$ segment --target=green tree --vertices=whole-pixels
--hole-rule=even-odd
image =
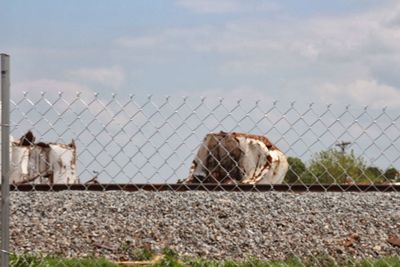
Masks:
[[[367,167],[363,159],[355,156],[353,151],[350,153],[343,153],[334,149],[329,149],[331,150],[322,151],[314,155],[310,162],[308,169],[303,175],[302,180],[306,183],[321,183],[325,184],[338,183],[345,183],[349,181],[360,182],[366,182],[370,181],[365,171]]]
[[[365,171],[366,176],[372,181],[376,182],[379,181],[383,181],[384,179],[383,175],[383,171],[377,167],[371,166],[369,167],[367,167]]]
[[[398,179],[399,177],[399,172],[396,168],[392,167],[389,168],[385,171],[384,176],[386,180],[393,180],[391,181]]]
[[[298,182],[303,174],[306,170],[306,166],[302,161],[300,158],[292,157],[288,157],[289,170],[288,171],[285,177],[285,182],[288,183],[294,183]]]

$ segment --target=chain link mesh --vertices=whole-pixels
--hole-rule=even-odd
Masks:
[[[358,107],[310,104],[304,105],[294,103],[263,103],[259,101],[229,101],[224,99],[155,97],[139,98],[134,96],[122,97],[116,95],[102,97],[97,94],[91,96],[42,93],[40,96],[26,94],[12,101],[12,136],[17,139],[31,129],[38,141],[69,144],[74,139],[77,149],[77,175],[82,184],[96,176],[100,183],[175,183],[179,180],[187,177],[192,161],[206,134],[219,131],[252,133],[268,137],[275,144],[288,156],[305,164],[310,164],[319,172],[308,173],[308,177],[303,177],[292,168],[295,176],[284,182],[313,183],[338,183],[355,182],[370,183],[394,183],[399,174],[384,176],[384,171],[400,165],[400,144],[398,120],[400,116],[394,111]],[[342,154],[348,155],[363,166],[361,177],[351,177],[346,172],[347,167],[337,164],[336,169],[341,175],[334,177],[329,171],[328,166],[319,165],[319,153],[332,150],[327,156],[340,157],[332,151],[344,144]]]
[[[19,184],[61,183],[54,179],[56,164],[70,165],[77,178],[68,184],[93,184],[121,186],[144,184],[156,189],[159,184],[167,184],[171,190],[174,184],[187,178],[194,158],[202,146],[204,137],[211,132],[235,132],[248,133],[266,137],[288,157],[289,169],[282,183],[290,191],[299,185],[309,189],[313,186],[324,185],[323,191],[335,186],[340,190],[347,191],[348,185],[394,191],[400,180],[398,169],[400,162],[399,114],[397,110],[381,109],[366,107],[258,101],[249,99],[176,97],[103,95],[65,92],[43,94],[25,93],[14,96],[11,102],[11,134],[17,144],[30,130],[36,138],[28,147],[40,146],[41,150],[35,164],[26,161],[29,177]],[[83,208],[81,201],[85,201],[86,213],[91,214],[89,205],[100,205],[86,196],[81,199],[72,192],[65,192],[55,196],[47,192],[37,192],[33,191],[27,196],[15,189],[14,198],[22,199],[32,205],[15,207],[14,220],[21,220],[12,225],[13,247],[16,253],[24,256],[13,258],[27,263],[39,259],[27,257],[26,253],[58,254],[62,256],[105,256],[114,260],[126,261],[146,258],[147,247],[160,252],[161,247],[170,247],[185,255],[207,256],[220,258],[225,254],[214,250],[201,254],[204,245],[198,244],[199,252],[190,245],[185,248],[171,236],[166,237],[161,233],[147,233],[139,236],[140,228],[128,238],[115,233],[119,222],[128,223],[119,216],[128,216],[132,221],[136,219],[124,205],[129,197],[126,192],[110,193],[100,198],[112,198],[115,204],[103,203],[115,218],[103,218],[103,227],[110,227],[109,232],[114,233],[116,238],[99,233],[96,223],[82,215],[82,219],[68,217],[65,213],[82,214],[68,204]],[[297,233],[288,231],[285,241],[275,237],[263,237],[255,255],[267,259],[293,259],[303,266],[326,266],[350,260],[354,265],[363,258],[395,256],[400,254],[396,241],[400,226],[398,222],[392,221],[393,225],[385,233],[393,237],[392,243],[376,244],[374,256],[362,251],[359,233],[354,234],[350,228],[342,232],[322,230],[336,241],[316,243],[321,249],[309,248],[309,253],[303,254],[296,249],[304,240],[297,237]],[[330,211],[318,208],[318,203],[308,202],[310,210],[280,209],[280,220],[293,221],[292,216],[298,216],[304,221],[313,220],[309,218]],[[43,236],[50,242],[54,242],[55,250],[30,246],[30,239],[35,239],[35,231],[31,236],[20,227],[54,228]],[[285,205],[295,205],[300,200],[291,192],[271,194]],[[208,210],[223,219],[214,206],[227,197],[212,192],[200,196],[207,202],[210,195],[216,194]],[[270,196],[244,192],[240,195],[232,194],[229,198],[265,201]],[[319,195],[315,202],[329,202],[333,208],[342,198],[337,195],[327,196]],[[51,232],[61,231],[64,222],[72,236],[61,240],[55,239]],[[69,150],[73,141],[76,155],[74,159],[66,157],[66,150],[47,156],[60,146]],[[266,247],[275,246],[275,242],[286,242],[284,253],[262,251]],[[168,192],[170,198],[183,198],[191,204],[190,192],[180,194]],[[27,221],[18,216],[29,216],[41,212],[42,222],[34,216],[36,221]],[[51,171],[51,176],[43,174],[38,164],[44,162]],[[235,242],[244,246],[242,256],[253,255],[245,247],[255,247],[240,241]],[[249,239],[257,239],[257,228],[246,234]],[[152,197],[144,195],[134,201],[152,201]],[[213,239],[212,244],[219,244],[217,237],[203,236],[205,240]],[[286,223],[275,221],[277,229],[285,228]],[[338,210],[337,219],[346,219],[342,210]],[[394,204],[399,202],[398,195],[390,195]],[[22,160],[11,163],[17,168],[21,168]],[[56,202],[46,204],[40,195]],[[393,221],[400,214],[398,209],[393,211]],[[281,200],[289,195],[293,204]],[[391,259],[383,258],[387,266],[391,266]],[[46,212],[55,212],[57,217],[47,216]],[[331,227],[318,222],[315,227]],[[171,220],[171,227],[185,227],[182,223],[175,226]],[[172,234],[187,235],[175,229]],[[219,184],[206,188],[211,192]],[[339,243],[342,251],[334,251]],[[337,228],[341,227],[339,221],[335,221]],[[365,206],[372,204],[365,199]],[[144,205],[142,212],[150,208]],[[98,213],[105,210],[94,208]],[[225,250],[237,248],[226,246]],[[171,208],[177,204],[172,200]],[[152,223],[141,220],[141,224]],[[284,265],[292,266],[287,260]],[[256,187],[251,191],[261,191]],[[217,251],[223,248],[216,245]],[[309,235],[308,242],[314,238]],[[391,211],[384,210],[383,215]],[[106,239],[114,240],[111,244]],[[128,225],[118,225],[123,228]]]

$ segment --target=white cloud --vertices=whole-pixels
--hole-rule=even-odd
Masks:
[[[251,57],[267,61],[269,56],[278,54],[292,58],[293,62],[297,60],[305,60],[313,62],[317,60],[353,60],[362,55],[365,60],[368,56],[383,55],[387,53],[400,53],[400,50],[397,45],[400,41],[400,27],[388,27],[387,16],[396,17],[397,13],[389,9],[385,9],[362,14],[356,14],[326,17],[316,17],[296,19],[284,17],[276,19],[262,19],[242,18],[219,25],[168,29],[152,35],[138,36],[131,37],[127,36],[115,40],[116,45],[132,48],[151,48],[162,49],[166,47],[189,49],[198,52],[213,52],[247,60]],[[182,1],[186,5],[197,3],[201,5],[207,5],[208,1]],[[223,5],[224,1],[210,1],[211,5]],[[240,1],[232,1],[230,5],[239,5]]]
[[[246,86],[236,86],[238,87],[230,88],[229,91],[222,88],[216,88],[204,90],[192,90],[182,91],[175,94],[176,95],[186,96],[196,98],[204,97],[212,102],[218,102],[221,98],[225,102],[230,104],[230,105],[234,104],[239,100],[254,100],[261,101],[265,103],[272,103],[275,99],[261,90],[252,87]]]
[[[151,49],[158,52],[168,50],[194,49],[199,40],[207,40],[208,38],[212,38],[215,33],[213,28],[209,26],[201,26],[197,27],[171,28],[165,30],[151,35],[135,36],[124,36],[117,39],[113,42],[119,47],[141,50],[146,49]]]
[[[341,60],[350,56],[350,60],[357,56],[369,54],[381,54],[390,50],[398,52],[397,44],[400,40],[400,29],[394,28],[389,28],[384,25],[384,15],[367,14],[358,16],[326,17],[311,18],[300,21],[292,19],[286,20],[251,20],[229,23],[222,29],[216,29],[213,38],[199,42],[193,46],[202,51],[236,54],[243,57],[255,56],[262,57],[273,53],[290,54],[299,58],[310,60],[334,58]]]
[[[214,65],[196,66],[198,68],[213,68],[217,73],[212,79],[220,79],[217,83],[221,90],[212,90],[208,88],[203,94],[217,92],[223,95],[229,90],[229,85],[236,81],[251,91],[259,91],[253,88],[265,88],[265,84],[275,92],[274,96],[288,93],[292,100],[301,100],[314,101],[317,97],[312,88],[323,83],[325,91],[330,86],[343,88],[344,85],[380,89],[383,93],[376,99],[382,99],[373,103],[376,107],[378,104],[394,106],[398,102],[382,95],[397,95],[400,85],[400,81],[392,70],[400,69],[400,27],[397,26],[400,15],[400,6],[396,4],[356,13],[326,16],[303,17],[299,18],[281,15],[265,18],[252,18],[243,14],[221,24],[211,24],[198,26],[167,29],[152,35],[126,36],[115,41],[119,47],[136,50],[138,54],[145,49],[151,49],[152,58],[168,58],[174,65],[185,56],[184,61],[188,62],[194,56],[210,54]],[[246,5],[246,1],[201,1],[190,0],[176,2],[180,5],[198,12],[233,12],[242,5]],[[357,103],[368,103],[376,97],[373,89],[364,89],[357,98]],[[335,98],[336,101],[343,102],[343,98]],[[247,7],[255,4],[252,0]],[[219,81],[226,78],[225,84]],[[214,81],[208,81],[211,87]],[[297,93],[301,91],[309,93]]]
[[[147,48],[156,46],[161,44],[163,40],[162,40],[161,36],[142,36],[138,37],[122,37],[115,40],[115,43],[120,46],[134,48]]]
[[[81,84],[72,82],[56,80],[48,79],[38,79],[40,80],[35,80],[16,82],[11,85],[13,96],[20,97],[25,92],[31,95],[37,95],[43,92],[53,94],[57,94],[60,92],[69,96],[73,96],[78,93],[91,94],[95,93],[91,89]]]
[[[113,131],[119,131],[122,125],[126,125],[130,120],[131,114],[137,114],[135,117],[136,123],[140,123],[145,119],[143,113],[138,113],[138,107],[132,104],[124,106],[124,112],[121,112],[121,108],[120,103],[125,103],[129,100],[125,97],[119,100],[117,96],[111,99],[111,93],[107,94],[100,94],[88,87],[77,83],[65,81],[45,79],[34,80],[19,82],[12,84],[11,89],[13,93],[11,99],[17,103],[27,101],[33,103],[40,102],[41,104],[31,108],[39,112],[46,113],[49,106],[58,114],[64,114],[61,116],[70,116],[69,118],[75,120],[79,120],[74,113],[78,110],[87,110],[87,112],[81,112],[82,116],[88,116],[94,120],[100,121],[102,125],[106,125],[110,127],[108,130]],[[73,129],[77,131],[80,129]]]
[[[400,108],[400,90],[384,84],[381,84],[374,80],[357,80],[348,84],[325,84],[320,87],[315,89],[315,94],[317,94],[323,102],[329,102],[337,101],[351,103],[355,103],[359,105],[367,105],[376,108],[388,107],[397,109]]]
[[[276,2],[269,1],[269,2],[254,0],[197,0],[177,0],[176,4],[190,11],[197,13],[217,14],[230,13],[235,13],[253,11],[259,12],[262,11],[277,11],[281,9],[281,6]]]
[[[192,11],[199,13],[227,13],[236,12],[240,10],[240,6],[241,6],[239,1],[221,0],[216,1],[212,0],[177,0],[177,4]]]
[[[109,68],[82,68],[68,72],[69,76],[79,79],[85,82],[91,82],[102,85],[112,87],[113,89],[117,88],[124,82],[125,78],[125,72],[120,66],[114,66]]]

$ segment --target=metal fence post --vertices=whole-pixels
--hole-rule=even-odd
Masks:
[[[9,267],[9,220],[9,183],[10,157],[9,148],[9,134],[10,130],[9,126],[10,114],[10,59],[9,55],[5,54],[0,54],[1,64],[1,141],[2,145],[1,154],[1,267]]]

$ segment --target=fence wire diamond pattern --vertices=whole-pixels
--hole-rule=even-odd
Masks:
[[[11,194],[11,261],[14,266],[87,266],[114,266],[112,262],[122,265],[138,261],[165,266],[230,266],[266,266],[264,261],[278,260],[277,266],[398,266],[400,251],[400,199],[395,187],[400,181],[399,173],[400,159],[399,111],[384,108],[260,101],[249,99],[143,96],[127,96],[62,92],[15,94],[11,102],[11,134],[15,143],[30,139],[29,148],[45,166],[29,163],[29,157],[21,148],[19,161],[13,161],[14,167],[22,169],[21,161],[36,172],[39,180],[29,179],[21,184],[57,183],[54,177],[59,165],[62,171],[68,170],[76,177],[70,184],[93,184],[121,186],[143,184],[154,188],[153,192],[140,190],[136,192],[116,191],[98,192],[69,190],[58,192],[43,192],[32,187],[30,192],[22,192],[18,186]],[[224,188],[217,183],[203,191],[175,192],[174,185],[188,177],[193,161],[208,133],[221,131],[247,133],[266,137],[288,157],[289,170],[281,183],[288,189],[284,192],[274,191],[279,185],[266,192],[255,186],[251,192],[222,192]],[[379,192],[304,192],[300,194],[293,192],[298,185],[310,190],[313,186],[324,185],[325,191],[331,187],[346,191],[348,185],[364,188],[384,189],[387,193]],[[106,257],[110,262],[93,261],[88,263],[75,259],[67,260],[63,257]],[[167,185],[168,192],[156,192],[160,185]],[[229,161],[232,150],[224,150]],[[239,190],[243,187],[238,183],[231,186]],[[28,130],[34,134],[35,140],[27,135]],[[40,168],[50,169],[51,175]],[[235,262],[221,262],[230,258]]]
[[[395,111],[347,106],[343,108],[332,105],[327,105],[286,103],[237,100],[231,101],[220,99],[177,97],[153,97],[141,98],[133,96],[125,97],[112,96],[107,98],[96,94],[92,96],[74,95],[64,93],[33,95],[26,93],[12,101],[12,135],[17,138],[21,136],[28,130],[32,130],[40,141],[67,143],[74,139],[77,149],[77,169],[79,180],[83,183],[96,176],[101,183],[174,183],[187,177],[192,161],[206,134],[212,132],[244,132],[266,136],[288,156],[314,168],[315,173],[308,171],[308,175],[297,173],[298,179],[286,179],[285,182],[312,183],[341,183],[350,182],[355,177],[344,177],[349,166],[323,166],[320,156],[333,157],[329,160],[341,160],[340,155],[332,150],[340,151],[338,145],[344,141],[348,142],[347,155],[342,160],[354,161],[362,166],[363,178],[359,177],[359,182],[368,183],[384,183],[394,182],[398,174],[385,177],[384,171],[400,165],[400,142],[398,122],[400,116]],[[333,177],[332,168],[340,173],[339,177]],[[326,155],[320,155],[325,151],[331,151]]]

